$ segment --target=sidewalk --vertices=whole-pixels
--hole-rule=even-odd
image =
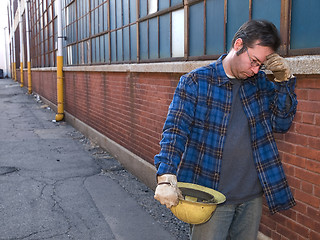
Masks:
[[[0,79],[0,184],[0,240],[11,239],[51,239],[62,240],[66,239],[87,240],[91,239],[143,240],[159,240],[188,239],[188,226],[175,218],[166,208],[153,199],[153,192],[124,169],[109,153],[92,143],[81,134],[65,122],[54,122],[55,112],[33,95],[28,95],[26,89],[10,79]]]

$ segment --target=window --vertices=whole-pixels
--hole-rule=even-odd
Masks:
[[[65,65],[129,63],[163,61],[210,59],[215,59],[230,49],[233,36],[242,23],[250,19],[266,19],[274,23],[280,31],[284,44],[280,47],[283,55],[320,54],[320,45],[318,40],[320,36],[320,17],[318,13],[320,6],[320,0],[300,0],[290,1],[268,0],[192,0],[188,1],[178,0],[62,0],[64,33],[67,39],[63,43]],[[55,5],[55,0],[35,0],[30,2],[31,48],[32,67],[55,66],[57,45],[57,19]]]

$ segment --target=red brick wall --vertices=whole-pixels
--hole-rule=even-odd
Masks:
[[[65,110],[74,116],[97,130],[147,161],[153,163],[153,157],[159,150],[159,144],[162,129],[170,102],[181,74],[151,73],[127,73],[93,72],[64,72],[65,94]],[[297,205],[292,209],[271,216],[265,205],[260,231],[273,239],[285,240],[320,239],[320,80],[319,76],[306,76],[298,76],[296,91],[299,103],[297,113],[293,125],[288,133],[276,135],[278,145],[290,186],[297,201]],[[33,71],[32,75],[34,91],[45,97],[56,104],[56,72]]]
[[[159,149],[160,134],[173,93],[180,75],[170,74],[135,73],[73,72],[65,72],[65,110],[91,126],[108,137],[149,162],[153,164],[153,158],[155,154]]]
[[[319,76],[298,76],[296,91],[298,99],[298,104],[297,113],[293,124],[289,132],[283,135],[277,134],[276,136],[278,145],[288,180],[297,202],[296,206],[290,210],[275,214],[274,216],[270,216],[266,207],[265,207],[260,230],[266,235],[274,239],[302,240],[303,239],[320,240],[320,80]]]

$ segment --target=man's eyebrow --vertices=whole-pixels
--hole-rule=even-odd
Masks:
[[[256,61],[257,61],[261,64],[262,64],[262,60],[261,62],[255,55],[252,56],[256,59],[252,59]]]

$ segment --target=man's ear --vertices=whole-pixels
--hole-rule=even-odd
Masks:
[[[240,38],[236,39],[236,40],[233,47],[236,52],[240,50],[241,48],[242,50],[243,44],[243,40]]]

